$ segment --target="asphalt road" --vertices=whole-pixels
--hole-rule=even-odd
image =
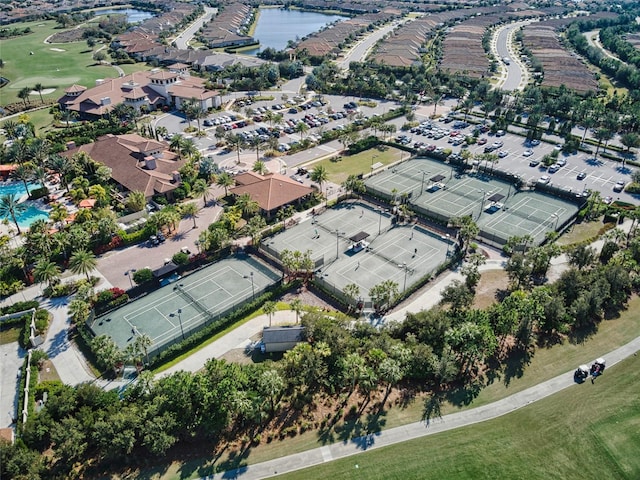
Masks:
[[[183,50],[187,49],[189,43],[197,31],[202,27],[204,23],[210,21],[213,15],[217,14],[218,8],[204,7],[205,13],[182,31],[174,40],[176,48]]]

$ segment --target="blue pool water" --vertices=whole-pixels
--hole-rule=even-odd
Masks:
[[[44,219],[46,220],[49,217],[48,212],[39,209],[33,206],[29,206],[17,219],[19,224],[21,228],[28,228],[31,224],[37,220]]]
[[[41,219],[48,219],[48,213],[45,211],[33,206],[29,206],[25,212],[17,218],[19,224],[21,228],[27,228],[35,221]],[[26,191],[23,182],[11,182],[4,184],[0,184],[0,196],[10,194],[14,194],[20,197],[26,193]],[[29,184],[29,190],[39,187],[36,184]]]
[[[10,194],[16,194],[20,196],[24,195],[26,192],[26,190],[23,182],[14,181],[12,182],[0,184],[0,196]],[[34,184],[29,184],[29,190],[31,191],[38,186]]]

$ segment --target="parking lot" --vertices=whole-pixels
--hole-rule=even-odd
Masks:
[[[317,143],[323,132],[329,129],[344,129],[347,124],[360,118],[383,114],[398,105],[393,101],[377,101],[373,107],[358,105],[358,112],[346,107],[348,103],[357,101],[357,98],[330,95],[301,97],[296,98],[296,108],[288,105],[293,99],[294,95],[274,93],[272,101],[261,101],[245,104],[236,110],[211,114],[206,120],[213,125],[204,127],[207,135],[203,137],[190,137],[205,156],[213,156],[220,165],[235,158],[235,151],[216,149],[217,140],[215,133],[218,126],[242,135],[249,141],[256,136],[264,142],[277,135],[277,149],[284,153],[288,152],[294,143],[308,137],[313,143],[311,148],[294,154],[287,154],[280,157],[281,173],[291,174],[291,168],[342,151],[343,145],[337,140],[322,144]],[[538,144],[528,144],[523,136],[510,133],[497,136],[489,132],[483,132],[478,137],[478,143],[467,147],[472,155],[484,153],[489,146],[499,159],[489,167],[518,175],[526,182],[535,183],[542,177],[547,176],[550,184],[563,187],[577,193],[587,190],[599,191],[602,196],[637,203],[636,197],[624,192],[613,192],[616,182],[622,181],[626,184],[631,181],[632,168],[622,166],[620,162],[597,158],[588,153],[569,154],[559,153],[558,160],[566,164],[553,171],[541,167],[543,157],[557,148],[556,144],[545,141]],[[446,124],[444,116],[437,121],[430,121],[429,117],[433,114],[433,106],[421,106],[414,111],[417,123],[428,121],[433,124],[433,135],[423,132],[401,131],[402,126],[408,122],[404,116],[388,122],[396,126],[397,136],[405,135],[404,143],[415,148],[423,147],[427,151],[451,149],[453,153],[460,153],[464,147],[462,139],[473,132],[474,125],[454,129],[455,120]],[[157,125],[166,127],[170,134],[182,132],[188,124],[180,112],[166,114],[157,121]],[[446,112],[456,104],[449,99],[439,110],[439,114]],[[268,118],[272,114],[281,114],[283,123],[279,124]],[[223,100],[228,101],[243,97],[241,93],[234,93]],[[296,125],[304,121],[306,132],[296,131]],[[246,147],[245,154],[253,149]]]

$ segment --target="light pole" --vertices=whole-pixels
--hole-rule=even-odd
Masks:
[[[479,219],[482,214],[483,209],[484,205],[485,198],[487,193],[486,190],[479,190],[480,193],[481,191],[483,195],[481,205],[480,211],[478,217]]]
[[[254,277],[254,272],[253,271],[248,275],[249,276],[245,275],[242,277],[246,279],[250,278],[251,279],[252,295],[252,300],[255,299]]]
[[[138,270],[134,269],[130,269],[125,272],[124,271],[124,275],[128,277],[130,282],[130,287],[133,288],[132,274],[136,272]]]
[[[177,315],[179,319],[179,323],[183,340],[185,339],[185,337],[182,323],[181,316],[182,311],[181,308],[179,308],[176,313],[172,313],[168,315],[171,317],[175,317],[177,312]]]
[[[335,233],[336,235],[336,259],[340,258],[339,257],[339,236],[340,234],[344,234],[344,232],[340,232],[340,231],[336,229]]]
[[[424,185],[425,175],[431,172],[427,171],[423,171],[422,174],[422,180],[421,185],[420,194],[421,196],[424,190]]]
[[[378,211],[380,215],[379,216],[379,230],[378,235],[382,234],[381,233],[381,222],[383,214],[383,212],[386,210],[382,208],[379,208]]]
[[[402,266],[404,270],[404,279],[403,288],[403,292],[406,291],[406,283],[408,267],[405,261]]]

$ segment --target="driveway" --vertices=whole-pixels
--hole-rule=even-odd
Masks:
[[[183,219],[173,234],[167,237],[166,241],[157,246],[150,246],[145,242],[122,249],[108,252],[99,258],[97,269],[108,281],[112,285],[126,290],[132,286],[128,272],[132,269],[138,270],[147,267],[153,269],[161,267],[166,259],[170,259],[184,247],[188,248],[191,253],[198,253],[196,242],[202,230],[215,221],[222,212],[222,207],[218,206],[213,200],[209,199],[208,205],[200,210],[196,219],[196,228],[193,228],[193,219]],[[198,200],[198,204],[202,207],[202,200]],[[212,197],[215,190],[212,189]]]

